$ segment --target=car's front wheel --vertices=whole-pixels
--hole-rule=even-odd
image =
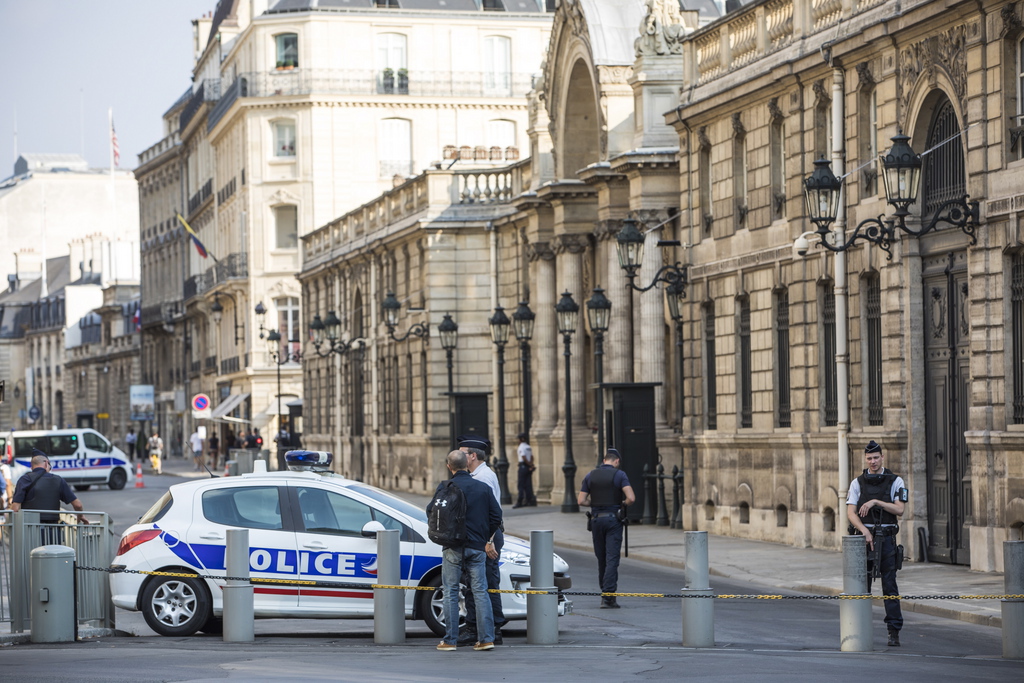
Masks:
[[[432,632],[439,637],[444,637],[446,633],[443,605],[444,591],[441,585],[441,575],[437,574],[426,584],[434,590],[426,591],[419,591],[420,608],[419,612],[422,616],[425,623]],[[464,624],[466,614],[464,593],[460,590],[459,606],[460,626]]]
[[[83,492],[88,491],[92,486],[88,484],[75,484],[73,487],[75,491]]]
[[[142,597],[142,609],[146,622],[157,634],[165,636],[186,636],[193,635],[207,623],[211,615],[211,600],[205,584],[199,578],[185,577],[157,577],[145,587]]]
[[[120,490],[124,488],[127,480],[127,475],[123,469],[118,468],[112,471],[108,483],[108,485],[111,490]]]

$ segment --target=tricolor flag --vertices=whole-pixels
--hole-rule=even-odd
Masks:
[[[119,166],[119,161],[120,157],[118,141],[112,117],[112,108],[110,114],[110,124],[111,146],[113,162],[115,167]]]
[[[208,254],[207,250],[199,239],[196,233],[189,225],[179,212],[176,217],[184,227],[187,232],[189,233],[199,255],[203,258],[207,258]]]
[[[141,330],[140,308],[136,307],[133,317],[134,328],[136,332],[140,332]]]

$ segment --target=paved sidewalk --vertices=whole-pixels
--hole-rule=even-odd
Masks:
[[[756,583],[767,588],[826,595],[842,593],[842,558],[840,552],[807,548],[799,548],[778,544],[709,534],[709,562],[711,575]],[[909,595],[950,595],[1003,594],[1003,574],[974,572],[962,566],[907,561],[898,576],[900,592]],[[556,545],[583,551],[593,551],[584,513],[562,513],[559,506],[528,507],[514,510],[505,505],[505,532],[528,539],[531,530],[553,530]],[[631,525],[629,529],[629,557],[681,569],[685,566],[682,531],[650,525]],[[995,627],[1001,627],[1001,609],[999,600],[903,600],[903,611],[917,612]],[[620,590],[624,592],[644,592],[644,586],[630,584],[628,571],[620,573]],[[598,587],[574,585],[575,590],[594,590]],[[874,582],[874,594],[880,594],[879,582]]]

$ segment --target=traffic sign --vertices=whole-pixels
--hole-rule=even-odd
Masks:
[[[110,417],[109,413],[99,413],[96,415],[97,419],[109,419]]]
[[[28,413],[29,419],[33,422],[38,421],[41,416],[41,410],[38,405],[34,405],[30,407]]]
[[[192,409],[196,411],[204,411],[210,408],[210,398],[205,394],[200,393],[195,395],[192,400]]]

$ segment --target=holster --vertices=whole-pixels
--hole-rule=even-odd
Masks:
[[[617,518],[620,523],[627,526],[629,522],[628,518],[627,513],[624,507],[620,506],[617,512]]]
[[[904,558],[904,545],[896,545],[896,570],[898,571],[902,569]]]
[[[586,527],[587,531],[592,531],[592,527],[593,521],[592,512],[587,510],[586,514],[587,522]]]

